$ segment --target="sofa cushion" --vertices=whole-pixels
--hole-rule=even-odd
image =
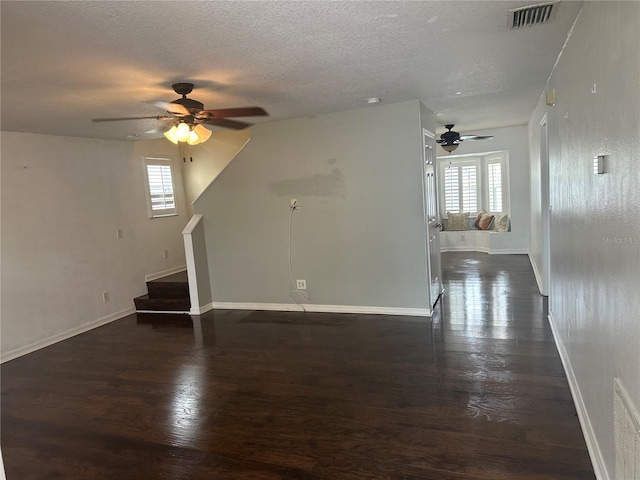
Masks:
[[[474,227],[477,229],[480,229],[479,223],[481,219],[483,214],[485,214],[487,213],[482,210],[480,210],[477,215],[474,223]]]
[[[494,215],[488,213],[482,210],[480,210],[477,215],[474,223],[474,227],[479,230],[488,230],[492,227],[491,223],[494,218]]]
[[[462,213],[455,213],[447,212],[448,220],[447,230],[452,231],[460,231],[468,229],[468,220],[469,214],[468,212]]]
[[[480,219],[476,223],[478,224],[477,228],[480,230],[489,230],[494,219],[494,215],[486,213],[483,213]]]
[[[494,232],[509,232],[509,218],[507,214],[497,214],[494,219],[493,228]]]

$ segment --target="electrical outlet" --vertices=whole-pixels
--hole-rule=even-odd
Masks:
[[[290,201],[290,208],[297,209],[295,208],[299,208],[299,202],[297,198],[291,198]]]
[[[103,292],[102,296],[104,304],[105,303],[110,301],[110,296],[109,292]]]
[[[122,239],[123,237],[123,230],[121,229],[117,229],[117,239]]]
[[[462,233],[460,237],[461,241],[464,241],[465,239],[465,235],[463,234]]]
[[[296,288],[299,290],[306,290],[306,280],[302,279],[303,280],[297,280],[296,283]]]
[[[169,257],[169,252],[168,250],[164,250],[163,254],[164,258],[164,259],[168,259]]]

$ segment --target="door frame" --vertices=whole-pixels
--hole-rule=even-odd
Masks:
[[[441,222],[438,205],[437,158],[435,153],[436,139],[436,134],[423,127],[422,164],[423,202],[425,229],[425,260],[429,308],[431,312],[444,290],[442,276],[439,229]],[[431,261],[434,253],[437,258],[437,262]],[[434,292],[434,277],[438,283]],[[430,174],[432,181],[431,187],[428,180]],[[426,155],[428,147],[432,155]]]
[[[550,234],[551,213],[550,190],[549,153],[548,128],[548,118],[546,112],[539,123],[540,127],[540,172],[541,226],[541,235],[542,281],[540,287],[542,296],[549,296],[550,290],[551,278],[550,271],[551,267],[550,252],[551,247]]]

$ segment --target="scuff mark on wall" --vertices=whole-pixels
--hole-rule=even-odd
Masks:
[[[301,196],[334,197],[345,198],[347,191],[345,177],[340,169],[334,167],[329,174],[317,174],[270,183],[267,188],[271,193],[279,197],[285,197],[294,195]]]

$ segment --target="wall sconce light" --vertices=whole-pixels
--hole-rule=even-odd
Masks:
[[[195,145],[206,142],[211,136],[212,132],[200,124],[193,126],[181,121],[177,126],[175,125],[171,127],[168,131],[164,133],[164,136],[173,143],[177,145],[180,142],[187,143],[190,145]]]

